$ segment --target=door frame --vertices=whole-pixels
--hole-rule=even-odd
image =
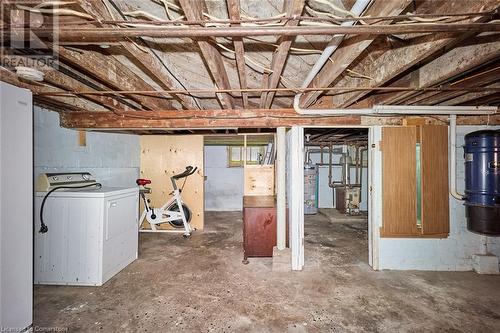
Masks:
[[[381,210],[381,176],[381,164],[379,146],[381,131],[381,126],[325,126],[317,125],[315,126],[293,126],[290,131],[289,151],[290,155],[290,164],[289,168],[290,174],[289,186],[290,232],[290,243],[292,255],[291,262],[292,266],[292,270],[302,270],[304,265],[304,209],[303,205],[304,199],[304,168],[303,170],[305,148],[304,145],[304,128],[366,128],[368,131],[368,263],[374,270],[378,270],[379,264],[378,248],[379,232],[377,223]]]

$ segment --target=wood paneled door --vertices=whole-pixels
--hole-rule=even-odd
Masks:
[[[385,127],[382,131],[382,144],[381,142],[383,177],[382,183],[383,203],[383,219],[381,231],[381,237],[431,237],[442,238],[447,237],[449,230],[448,162],[448,131],[447,126],[436,126],[424,125],[422,126]]]

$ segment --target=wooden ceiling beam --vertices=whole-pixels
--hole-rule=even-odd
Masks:
[[[76,27],[71,29],[63,27],[58,30],[57,35],[61,43],[94,43],[99,44],[111,42],[119,42],[126,38],[146,37],[159,38],[193,38],[226,37],[275,36],[312,36],[342,34],[351,35],[359,34],[368,35],[385,35],[418,34],[428,33],[433,34],[444,33],[465,33],[496,32],[500,31],[500,23],[496,22],[489,23],[430,23],[387,25],[359,25],[346,27],[337,25],[319,26],[298,26],[294,27],[278,26],[262,26],[248,27],[244,26],[222,27],[200,27],[190,26],[189,28],[175,27],[160,29],[156,27],[148,28],[82,28]],[[55,36],[52,29],[40,28],[31,30],[42,38],[51,39]],[[7,39],[9,31],[4,31],[3,36]],[[490,17],[489,14],[482,17]]]
[[[111,89],[119,89],[138,90],[147,89],[152,90],[153,88],[137,75],[112,56],[105,56],[93,50],[74,50],[63,47],[59,47],[56,51],[58,54],[60,61],[67,64],[88,76],[95,79]],[[169,101],[158,98],[153,98],[137,95],[123,95],[136,101],[147,109],[154,109],[171,105]],[[107,66],[101,66],[104,62]]]
[[[481,105],[499,105],[500,103],[500,94],[496,93],[498,94],[492,94],[480,97],[470,100],[463,104],[468,105],[474,105],[472,106]]]
[[[216,86],[220,89],[231,89],[230,83],[224,64],[223,58],[218,49],[207,40],[197,39],[196,41],[201,51],[203,57]],[[200,0],[179,0],[180,4],[185,15],[188,20],[204,20],[203,12],[206,11],[205,2]],[[223,108],[230,109],[234,108],[234,99],[229,93],[220,93],[216,95]]]
[[[265,74],[262,79],[268,81],[265,87],[273,89],[277,87],[280,81],[288,56],[290,47],[296,36],[281,36],[278,42],[279,45],[273,54],[270,67],[271,71],[268,78]],[[284,12],[289,16],[297,16],[301,15],[305,4],[305,0],[285,0],[283,12]],[[263,92],[261,96],[260,105],[261,108],[270,108],[275,94],[274,92]],[[298,26],[299,20],[288,20],[284,26],[288,27]]]
[[[488,85],[496,81],[500,80],[500,64],[496,64],[493,67],[475,74],[471,74],[459,80],[446,84],[447,86],[464,88],[471,87],[480,87]],[[428,92],[409,99],[404,102],[408,105],[412,104],[429,105],[434,105],[461,95],[463,94],[463,92],[451,91],[446,92]]]
[[[0,80],[7,83],[32,91],[36,95],[34,97],[35,101],[40,98],[36,94],[40,93],[55,92],[64,92],[64,90],[59,88],[35,82],[21,81],[16,74],[3,67],[0,67]],[[86,100],[75,97],[70,97],[52,96],[50,97],[42,97],[41,100],[48,101],[52,101],[54,105],[58,105],[61,107],[57,110],[75,110],[96,111],[105,111],[105,109],[96,109],[95,106],[90,103]]]
[[[338,79],[344,71],[348,67],[371,45],[376,36],[352,36],[344,41],[331,57],[331,61],[327,62],[308,87],[328,87]],[[368,9],[364,15],[369,16],[386,16],[399,15],[413,0],[391,0],[389,1],[375,1]],[[300,100],[301,107],[308,107],[319,97],[322,91],[305,93]],[[388,24],[392,21],[384,21],[381,23]]]
[[[406,117],[377,117],[343,116],[328,117],[324,116],[306,116],[298,114],[292,109],[251,109],[243,111],[236,109],[226,109],[222,110],[186,110],[180,113],[176,110],[137,112],[128,112],[123,115],[115,114],[111,112],[60,112],[60,122],[63,127],[83,129],[162,129],[166,130],[181,129],[193,129],[254,128],[263,128],[290,127],[295,125],[304,126],[339,126],[346,125],[359,126],[382,125],[401,125]],[[500,114],[489,116],[458,116],[457,124],[484,124],[488,122],[492,124],[500,124]],[[427,121],[438,123],[447,122],[447,116],[437,116],[433,118],[426,118]]]
[[[471,36],[467,33],[458,34],[451,32],[445,32],[420,36],[406,40],[408,44],[403,44],[391,49],[384,49],[378,52],[372,52],[366,56],[349,69],[373,79],[344,77],[335,85],[340,87],[352,85],[366,87],[378,87],[384,85],[430,57],[451,48],[466,38]],[[462,11],[494,10],[499,7],[498,0],[474,1],[459,2],[449,1],[439,2],[441,7],[434,9],[444,13],[450,12],[450,13]],[[367,91],[348,93],[337,96],[334,100],[334,107],[349,107],[371,92]],[[481,18],[467,19],[466,22],[481,22],[486,19],[482,16]]]
[[[168,75],[164,66],[153,51],[149,47],[139,48],[136,43],[144,44],[142,42],[120,41],[120,45],[126,53],[128,57],[133,59],[137,63],[138,63],[145,72],[164,89],[168,90],[171,89],[179,90],[183,89],[181,85]],[[94,17],[99,21],[108,20],[113,20],[113,18],[104,5],[101,0],[81,0],[79,6],[88,14]],[[173,97],[180,102],[183,107],[187,109],[197,109],[198,107],[193,97],[189,96],[189,94],[176,94]]]
[[[438,105],[452,106],[457,105],[468,105],[469,102],[473,100],[477,100],[483,97],[493,95],[497,95],[500,93],[496,92],[489,91],[485,91],[483,92],[474,92],[462,94],[461,95],[447,100],[439,103]],[[496,88],[500,88],[500,83],[496,83],[486,86],[487,87]]]
[[[36,66],[35,64],[34,68],[40,71],[44,74],[44,83],[47,83],[52,86],[59,88],[64,91],[77,91],[83,89],[94,91],[99,91],[79,81],[74,78],[62,73],[51,67],[43,66]],[[102,106],[109,110],[119,110],[123,112],[134,110],[127,105],[112,97],[97,95],[81,95],[80,97]],[[15,63],[29,63],[29,59],[19,56],[0,55],[0,60],[5,61],[6,58]]]
[[[245,89],[248,87],[246,75],[245,60],[245,53],[243,39],[240,37],[233,38],[233,43],[235,51],[235,57],[238,73],[239,80],[241,89]],[[228,11],[230,19],[235,20],[240,20],[240,0],[227,0]],[[243,105],[245,109],[249,108],[248,99],[248,93],[244,92],[242,93]],[[235,26],[239,26],[239,23],[236,23]]]
[[[61,113],[61,126],[75,128],[132,128],[136,129],[153,128],[173,129],[178,128],[189,129],[203,128],[207,129],[214,128],[274,128],[282,126],[303,125],[361,125],[360,116],[328,117],[301,116],[292,109],[251,109],[243,111],[236,109],[225,109],[223,110],[186,110],[181,113],[175,111],[128,112],[126,116],[117,115],[110,112]]]
[[[423,88],[437,85],[441,85],[456,77],[472,70],[500,57],[500,34],[489,34],[485,35],[480,35],[470,39],[465,45],[461,45],[454,48],[419,68],[418,71],[418,87]],[[416,102],[420,93],[418,92],[404,92],[391,97],[378,101],[382,104],[390,105],[395,104],[411,104]]]

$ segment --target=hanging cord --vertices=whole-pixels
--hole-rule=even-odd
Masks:
[[[57,190],[62,189],[80,189],[94,186],[98,189],[102,188],[102,184],[98,183],[91,183],[93,184],[89,184],[81,186],[59,186],[54,188],[47,193],[43,198],[40,210],[40,222],[41,226],[39,232],[40,233],[45,233],[49,230],[48,229],[47,225],[44,223],[43,214],[45,203],[50,194],[51,194]]]

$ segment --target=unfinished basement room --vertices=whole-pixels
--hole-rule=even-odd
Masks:
[[[0,332],[8,332],[422,332],[500,332],[500,0],[0,0]]]

